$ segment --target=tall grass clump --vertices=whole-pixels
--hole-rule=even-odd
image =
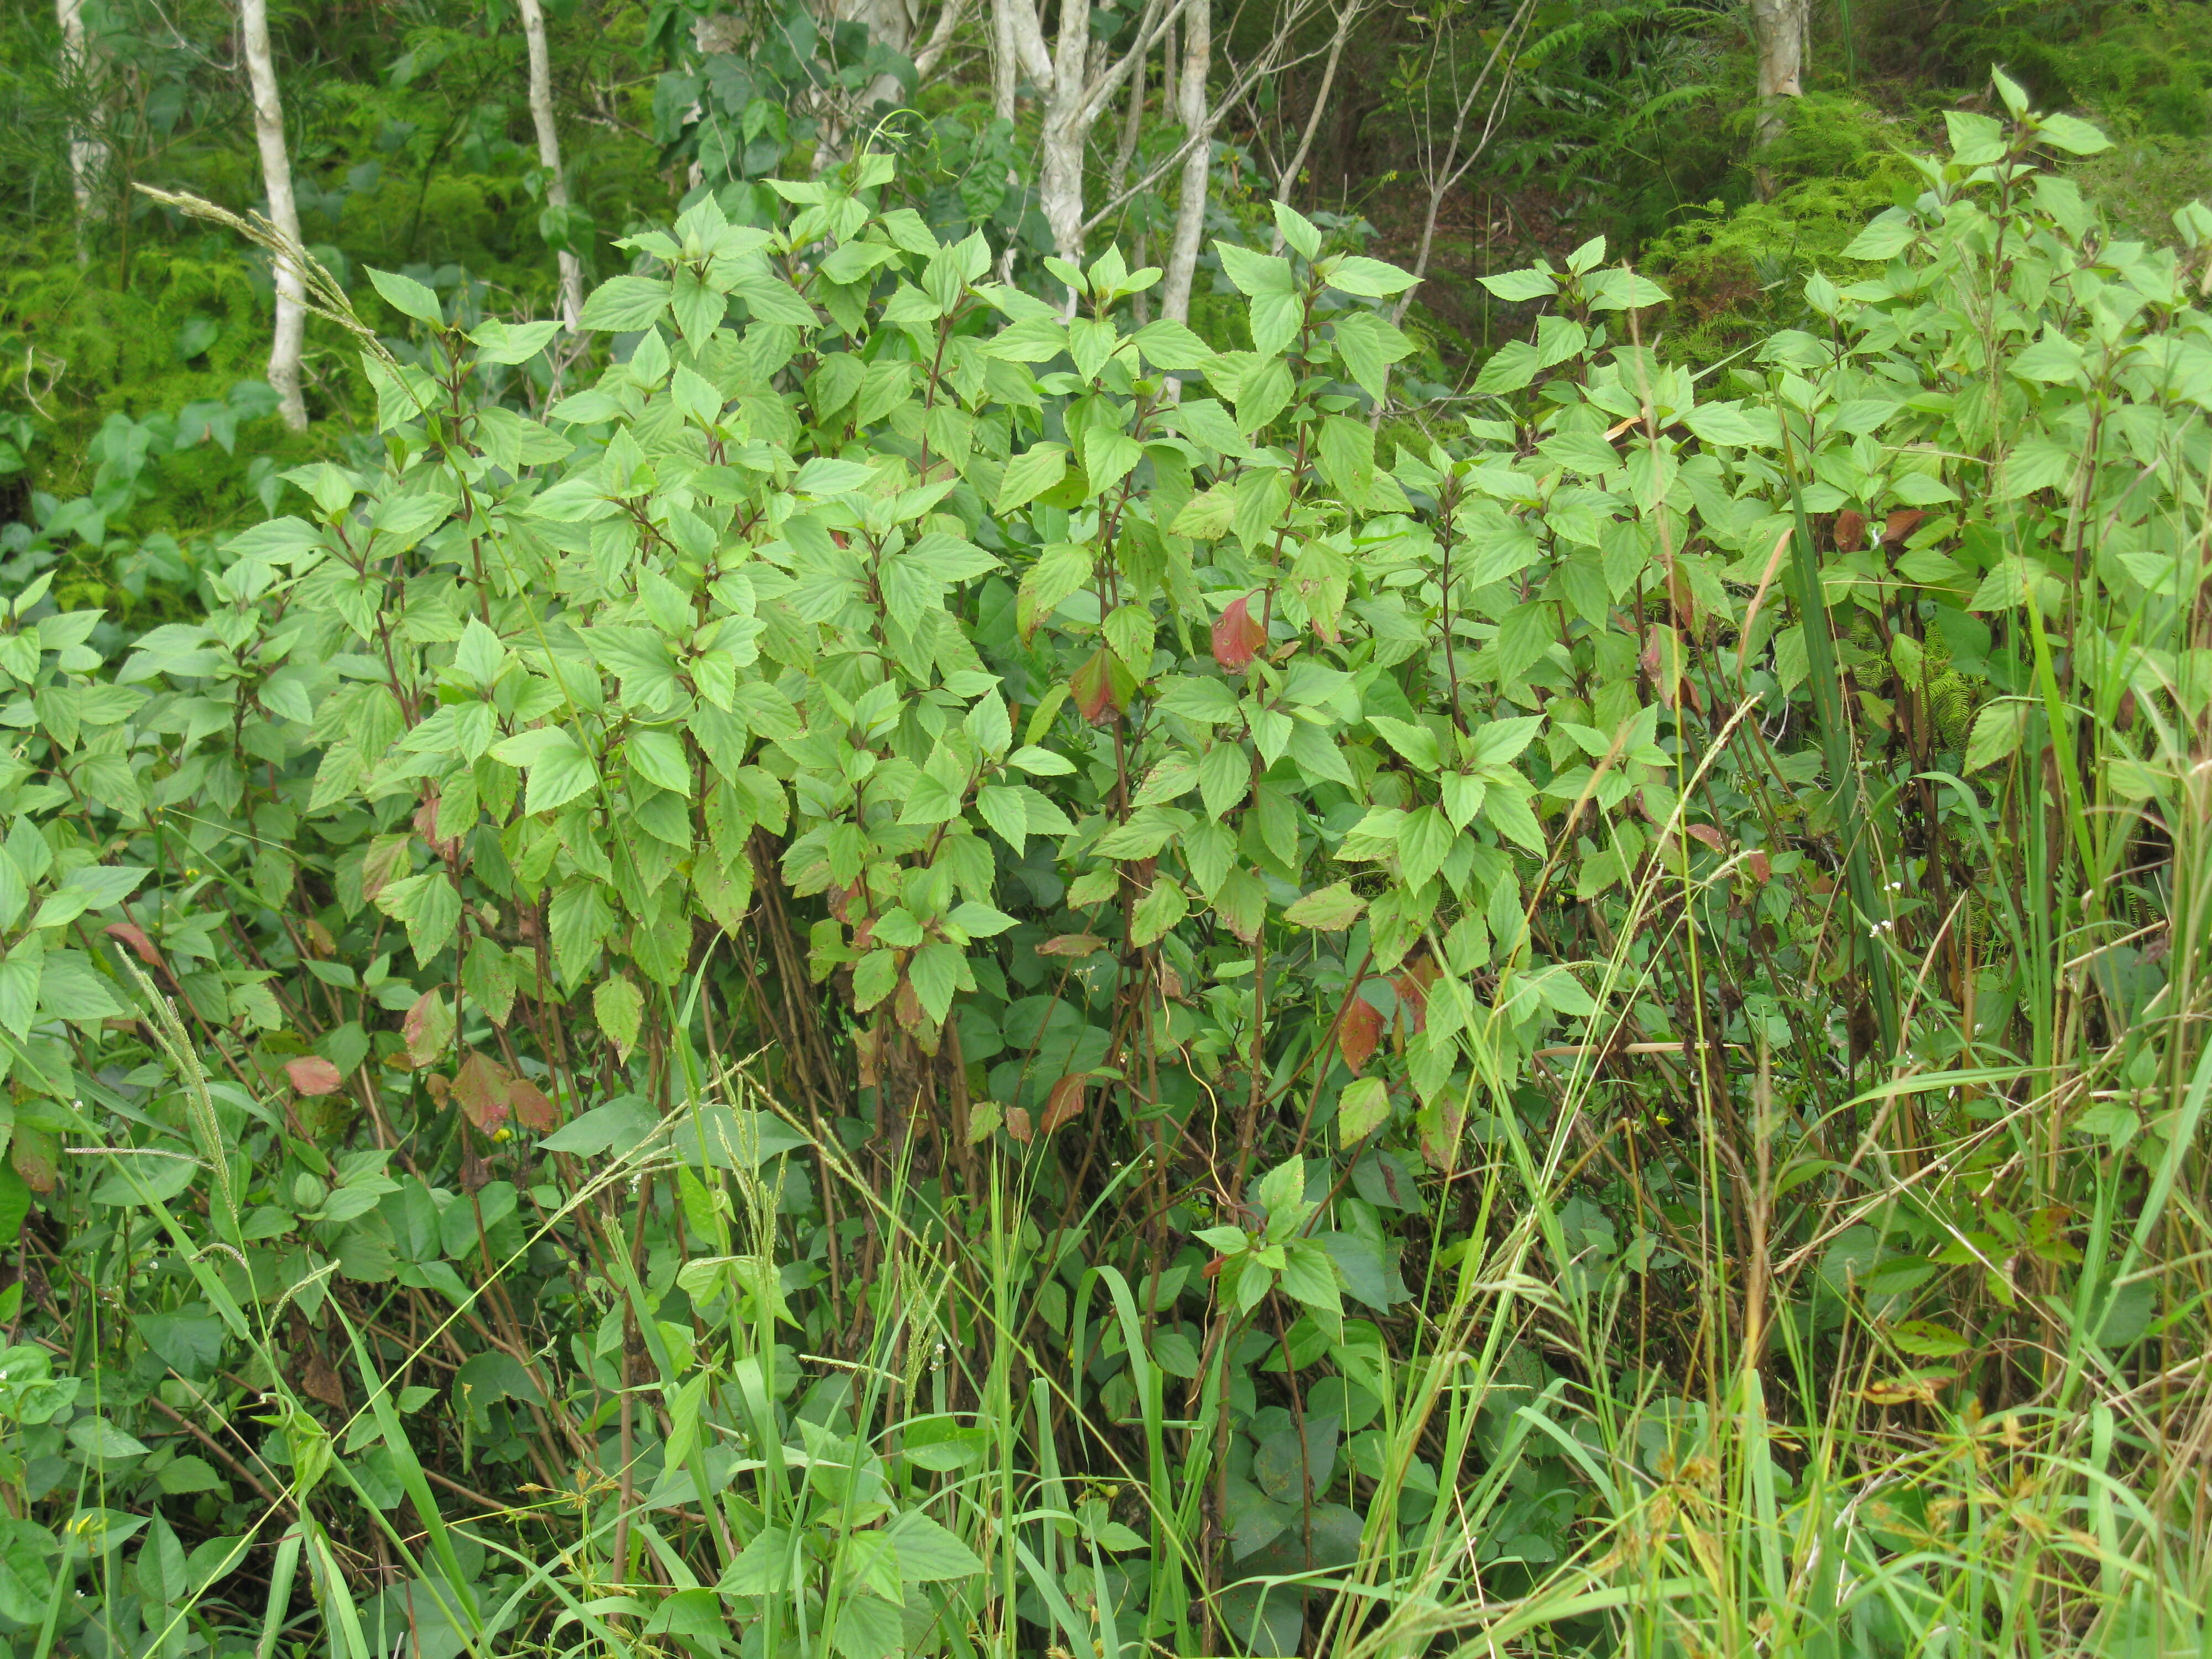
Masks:
[[[898,1655],[2179,1655],[2206,1639],[2208,760],[2206,215],[2185,210],[2172,247],[2117,240],[2042,159],[2104,143],[1998,80],[2005,115],[1953,114],[1950,149],[1847,250],[1878,276],[1806,287],[1819,323],[1698,374],[1643,339],[1659,288],[1591,245],[1487,283],[1539,319],[1482,370],[1479,416],[1378,444],[1407,276],[1278,209],[1281,252],[1218,247],[1243,312],[1233,339],[1129,314],[1157,270],[1054,264],[1062,304],[998,285],[980,235],[947,245],[883,194],[892,164],[870,153],[781,193],[769,223],[705,197],[590,299],[587,353],[548,323],[459,325],[422,283],[372,273],[416,338],[403,362],[320,285],[377,391],[381,464],[292,470],[276,514],[193,570],[198,610],[113,649],[36,574],[6,598],[0,1003],[6,1062],[0,1641],[23,1656]]]

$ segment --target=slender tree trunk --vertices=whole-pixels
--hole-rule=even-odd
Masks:
[[[992,0],[993,68],[993,106],[994,119],[1011,122],[1015,118],[1020,68],[1018,46],[1015,32],[1014,7],[1026,4],[1028,0]]]
[[[269,36],[266,0],[240,0],[242,46],[248,70],[256,135],[262,163],[270,222],[285,241],[297,246],[301,239],[284,135],[282,108]],[[305,320],[302,272],[288,255],[275,256],[276,318],[267,379],[280,398],[280,412],[289,429],[304,430],[307,418],[301,383]]]
[[[1109,172],[1108,191],[1109,200],[1121,196],[1140,138],[1146,93],[1147,64],[1141,59],[1135,64],[1131,76],[1122,128],[1113,165]]]
[[[969,0],[945,0],[931,36],[914,58],[917,84],[926,83],[950,49],[957,29],[965,18],[969,9]]]
[[[554,113],[546,28],[540,0],[518,0],[527,50],[529,74],[529,103],[536,133],[540,165],[546,175],[545,198],[550,207],[565,210],[569,204]],[[578,331],[583,300],[581,263],[572,251],[556,251],[562,318],[569,333]]]
[[[1207,93],[1212,53],[1210,0],[1195,0],[1184,13],[1182,58],[1177,81],[1178,113],[1190,146],[1183,163],[1177,212],[1162,289],[1161,310],[1163,318],[1188,325],[1197,260],[1202,240],[1210,178],[1212,115]]]
[[[1173,119],[1179,107],[1178,77],[1180,19],[1170,19],[1163,34],[1161,112],[1164,118]]]
[[[909,52],[915,38],[916,18],[915,5],[908,0],[831,0],[825,20],[833,27],[839,23],[859,22],[865,26],[872,40],[878,41],[903,54]]]
[[[1060,258],[1079,264],[1084,253],[1083,168],[1089,125],[1082,120],[1091,46],[1088,0],[1062,0],[1060,32],[1054,67],[1054,83],[1040,136],[1040,203]]]
[[[1048,60],[1045,56],[1042,19],[1029,0],[998,0],[1005,33],[1010,33],[1022,69],[1045,95],[1040,139],[1040,204],[1061,258],[1080,261],[1089,229],[1096,228],[1084,214],[1084,164],[1090,135],[1127,81],[1159,43],[1166,28],[1184,9],[1207,0],[1147,0],[1137,21],[1136,40],[1118,58],[1091,39],[1089,0],[1061,0],[1057,50]]]
[[[1750,16],[1758,63],[1758,112],[1754,150],[1763,150],[1775,143],[1786,129],[1787,118],[1781,100],[1801,96],[1809,19],[1809,0],[1750,0]],[[1757,172],[1760,195],[1771,195],[1771,183],[1763,167]]]
[[[915,73],[916,88],[926,83],[949,49],[955,34],[968,9],[969,0],[945,0],[930,36],[916,49],[912,47],[918,15],[907,11],[903,4],[879,4],[876,10],[880,14],[897,13],[896,26],[905,36],[896,47],[902,53],[910,53]],[[887,73],[878,76],[867,90],[866,103],[899,103],[905,98],[905,90],[896,76]]]
[[[1122,131],[1109,180],[1108,193],[1109,201],[1121,196],[1140,139],[1146,97],[1147,62],[1139,57],[1132,73]],[[1140,227],[1133,240],[1129,261],[1133,269],[1142,269],[1146,264],[1148,237]],[[1138,292],[1132,299],[1132,317],[1139,327],[1150,321],[1149,290]]]
[[[95,191],[106,173],[110,156],[106,144],[93,135],[89,125],[72,121],[69,138],[69,160],[76,217],[75,234],[78,264],[88,264],[90,224]],[[98,69],[85,34],[81,0],[56,0],[57,15],[62,34],[62,67],[72,96],[91,101]]]
[[[857,99],[836,86],[825,87],[815,94],[823,115],[811,167],[817,176],[848,154],[848,130],[855,115],[864,116],[878,101],[897,101],[902,91],[895,76],[880,74]],[[825,36],[848,22],[863,25],[871,40],[881,41],[903,55],[910,50],[914,36],[913,16],[908,0],[817,0],[820,25]]]

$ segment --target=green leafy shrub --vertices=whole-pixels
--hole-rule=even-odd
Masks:
[[[789,211],[750,228],[705,198],[592,295],[582,320],[612,347],[536,419],[498,401],[501,379],[558,346],[554,323],[459,325],[422,283],[374,272],[383,303],[418,326],[412,362],[363,335],[381,453],[288,471],[292,496],[192,574],[205,608],[106,653],[39,574],[9,601],[0,1005],[11,1115],[0,1203],[26,1266],[7,1291],[0,1635],[24,1652],[301,1645],[447,1654],[541,1644],[708,1653],[1407,1651],[1475,1625],[1658,1652],[1680,1620],[1890,1651],[1896,1626],[2078,1570],[2081,1528],[2021,1523],[1990,1547],[1967,1501],[2017,1474],[2087,1504],[2079,1389],[2166,1373],[2150,1336],[2200,1239],[2148,1254],[2205,1105],[2180,1087],[2203,910],[2175,906],[2168,948],[2062,979],[2136,938],[2151,883],[2201,880],[2201,435],[2212,338],[2174,252],[2102,239],[2075,189],[2021,160],[2099,139],[2025,110],[1953,119],[1954,152],[1843,251],[1874,275],[1806,285],[1821,332],[1784,331],[1707,386],[1622,333],[1662,292],[1593,244],[1489,283],[1542,320],[1483,369],[1484,414],[1437,442],[1378,453],[1369,413],[1410,347],[1380,310],[1410,279],[1278,210],[1284,253],[1217,246],[1244,313],[1235,349],[1128,313],[1156,271],[1053,264],[1064,306],[990,282],[991,249],[884,203],[884,157],[775,188]],[[2188,1544],[2157,1518],[2105,1549],[2142,1589],[2084,1616],[2091,1637],[2188,1618]],[[1840,1375],[1874,1412],[1948,1398],[2011,1424],[1838,1449]],[[1748,1274],[1739,1365],[1711,1332],[1723,1262]],[[1958,1171],[1943,1183],[1861,1175],[1875,1155]],[[2046,842],[2043,750],[2072,814]],[[1743,1492],[1724,1530],[1677,1522]]]

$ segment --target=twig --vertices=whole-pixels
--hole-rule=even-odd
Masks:
[[[1511,20],[1500,34],[1482,70],[1459,105],[1441,170],[1426,173],[1431,184],[1421,240],[1412,273],[1415,281],[1399,298],[1391,319],[1394,325],[1401,323],[1424,276],[1432,248],[1437,216],[1443,198],[1483,154],[1494,131],[1511,83],[1510,68],[1493,100],[1480,137],[1463,161],[1458,158],[1461,141],[1471,108],[1507,51],[1523,29],[1534,8],[1534,0],[1522,0]]]
[[[1331,43],[1322,76],[1299,143],[1279,175],[1274,194],[1277,201],[1286,203],[1310,154],[1329,98],[1345,43],[1352,25],[1364,9],[1364,0],[1346,0],[1340,10],[1338,26]],[[1275,239],[1275,252],[1279,252],[1283,243],[1279,230]]]

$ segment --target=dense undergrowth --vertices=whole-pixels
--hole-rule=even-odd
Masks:
[[[1471,417],[1379,418],[1415,344],[1388,317],[1409,278],[1289,211],[1218,258],[1225,297],[1194,330],[1134,315],[1157,271],[1049,266],[1064,307],[999,283],[989,237],[936,235],[884,156],[690,205],[590,299],[587,346],[380,268],[320,294],[374,404],[349,446],[239,472],[266,512],[220,543],[132,545],[139,611],[118,619],[69,592],[104,579],[51,525],[9,546],[0,1023],[9,1085],[0,1224],[16,1242],[0,1373],[0,1638],[20,1654],[975,1653],[2179,1653],[2205,1640],[2206,961],[2208,215],[2185,210],[2161,244],[2115,236],[2048,155],[2100,157],[2105,140],[1998,81],[1996,113],[1952,111],[1942,155],[1881,161],[1908,199],[1838,231],[1837,260],[1725,364],[1654,349],[1668,295],[1596,240],[1486,281],[1532,322],[1480,365]],[[256,418],[251,389],[103,431],[98,489],[140,490]]]

